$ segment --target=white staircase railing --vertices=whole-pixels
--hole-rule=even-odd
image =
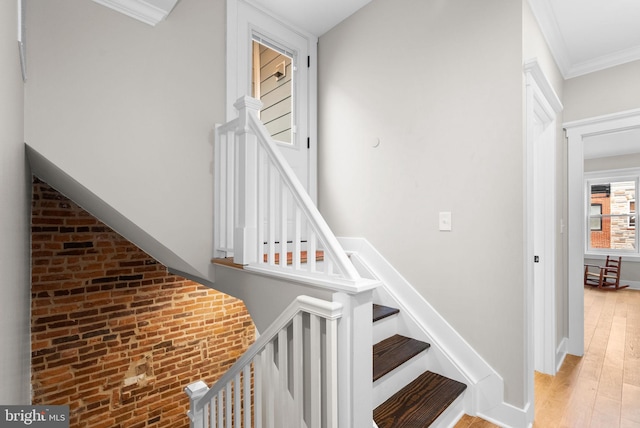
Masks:
[[[234,104],[239,113],[238,118],[216,128],[215,161],[215,204],[214,257],[233,257],[235,263],[259,270],[266,270],[318,281],[342,282],[347,288],[362,280],[306,191],[257,116],[261,102],[249,97],[242,97]],[[316,255],[321,258],[323,262],[316,262]]]
[[[210,391],[202,381],[191,384],[186,390],[192,401],[190,415],[195,427],[218,427],[224,421],[226,428],[240,426],[310,428],[370,426],[372,414],[371,350],[372,346],[371,319],[373,289],[380,285],[379,281],[361,277],[257,115],[262,103],[249,97],[242,97],[235,104],[240,117],[216,128],[215,157],[214,258],[233,258],[234,263],[243,265],[243,273],[264,275],[283,279],[288,289],[297,284],[328,291],[333,303],[315,303],[316,309],[305,308],[311,315],[296,316],[291,325],[286,324],[293,309],[289,309],[273,324],[278,326],[263,333],[256,346]],[[308,330],[312,341],[303,333],[305,348],[299,348],[299,334]],[[309,297],[300,297],[297,304],[310,303]],[[331,308],[330,315],[320,309],[324,304]],[[319,356],[313,346],[319,346],[323,354]],[[242,420],[245,425],[230,425]],[[317,344],[319,327],[321,346]],[[300,316],[304,322],[301,331]]]
[[[337,321],[342,315],[342,304],[299,295],[288,307],[218,382],[209,390],[202,380],[190,385],[185,389],[190,398],[190,410],[191,428],[338,428],[338,382]]]

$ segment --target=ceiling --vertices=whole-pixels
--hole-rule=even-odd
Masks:
[[[636,0],[528,0],[533,12],[541,28],[558,66],[566,79],[640,59],[640,1]]]
[[[276,15],[304,30],[318,37],[322,35],[361,8],[367,4],[372,0],[324,0],[320,1],[314,0],[248,0],[249,3],[253,3],[264,9],[271,11]]]
[[[570,78],[640,59],[640,1],[636,0],[529,0],[533,12],[541,28],[554,57],[564,77]],[[372,0],[247,0],[278,15],[299,27],[319,37]]]

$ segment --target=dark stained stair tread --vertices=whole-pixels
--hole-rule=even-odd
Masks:
[[[428,343],[396,334],[374,345],[373,350],[373,381],[377,380],[394,369],[423,351],[430,347]]]
[[[420,428],[427,427],[435,421],[458,396],[464,392],[467,385],[432,372],[426,371],[374,410],[374,420],[379,428]]]
[[[395,314],[399,313],[398,309],[377,304],[373,304],[373,322],[375,322]]]

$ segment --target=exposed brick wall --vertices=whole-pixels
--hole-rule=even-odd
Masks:
[[[229,296],[168,273],[166,268],[45,183],[34,178],[32,226],[32,379],[34,404],[70,405],[70,427],[188,427],[188,400],[182,389],[189,383],[201,379],[210,384],[223,374],[254,340],[254,326],[242,302]]]

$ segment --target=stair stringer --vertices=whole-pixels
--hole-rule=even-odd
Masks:
[[[504,426],[521,426],[518,422],[513,422],[520,417],[510,417],[519,410],[504,402],[504,380],[446,321],[382,255],[365,238],[338,238],[340,243],[350,256],[352,262],[363,277],[381,281],[383,285],[375,290],[374,295],[377,302],[400,309],[399,332],[430,343],[431,347],[428,352],[428,362],[430,370],[467,384],[467,389],[464,394],[464,411],[470,415],[502,414],[509,415],[509,421],[502,421],[495,418],[489,418],[494,422]],[[507,406],[499,411],[499,406]]]

